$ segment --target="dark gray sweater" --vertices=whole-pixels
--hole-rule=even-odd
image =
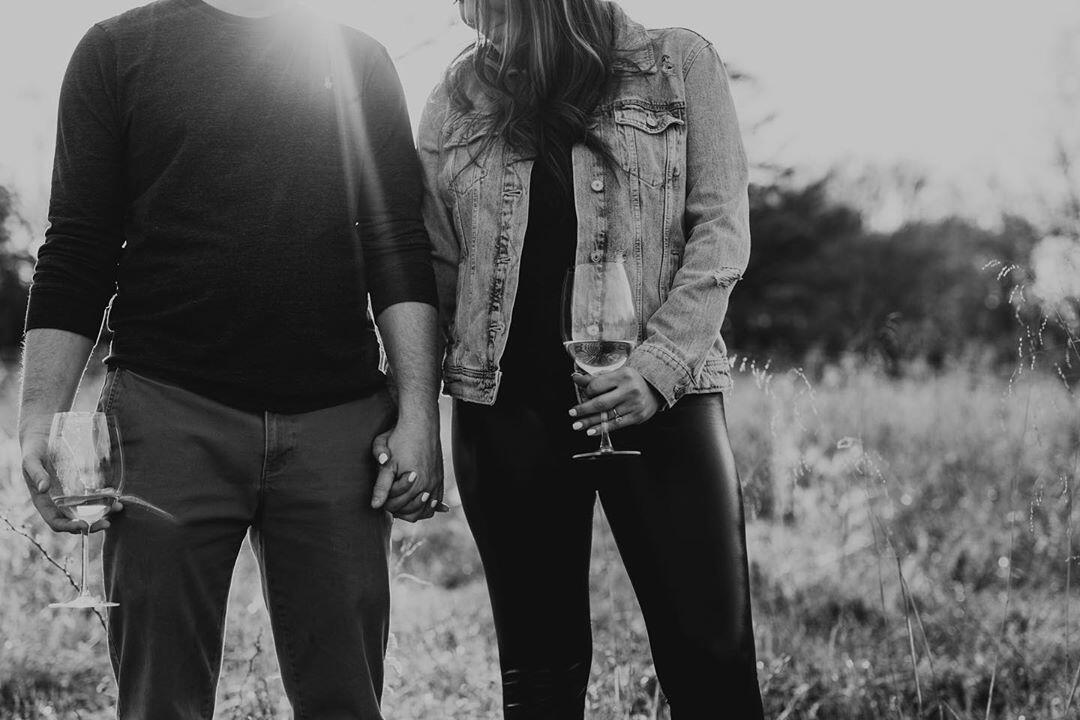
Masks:
[[[114,335],[108,363],[151,375],[240,408],[299,413],[362,397],[382,386],[378,345],[368,310],[369,293],[374,313],[401,301],[435,302],[429,243],[420,215],[421,180],[401,85],[387,52],[370,37],[296,9],[268,19],[241,18],[217,10],[199,0],[162,0],[93,26],[74,52],[61,93],[49,230],[38,257],[26,328],[58,328],[96,338],[109,299],[108,324]]]

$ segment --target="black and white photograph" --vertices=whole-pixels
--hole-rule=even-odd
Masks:
[[[0,76],[0,720],[1077,720],[1080,710],[1080,512],[1073,507],[1080,475],[1080,5],[1074,0],[913,0],[909,3],[595,0],[25,0],[4,5]]]

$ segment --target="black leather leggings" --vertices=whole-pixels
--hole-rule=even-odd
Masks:
[[[571,431],[567,411],[574,401],[568,381],[566,389],[537,389],[529,401],[503,401],[491,407],[455,401],[453,425],[454,466],[465,512],[484,564],[495,621],[502,672],[504,713],[508,720],[582,718],[592,653],[589,599],[589,565],[594,502],[598,493],[646,620],[655,667],[675,720],[703,718],[762,719],[751,618],[741,493],[728,437],[722,395],[689,395],[645,424],[612,434],[616,448],[642,450],[642,457],[571,461],[572,452],[595,449],[599,441]]]

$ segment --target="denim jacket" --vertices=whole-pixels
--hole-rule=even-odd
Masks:
[[[578,220],[576,263],[624,260],[634,296],[639,324],[639,342],[628,361],[672,405],[685,393],[720,392],[730,386],[729,362],[720,332],[734,284],[739,280],[749,258],[748,169],[725,67],[710,42],[686,29],[647,30],[616,8],[618,60],[615,88],[593,114],[594,129],[614,153],[617,168],[581,143],[572,149],[574,195]],[[432,241],[446,354],[443,361],[444,392],[461,400],[493,404],[501,379],[500,362],[510,330],[528,215],[532,162],[498,140],[477,157],[484,135],[483,110],[462,114],[453,108],[442,83],[433,90],[421,118],[418,146],[425,176],[424,218]]]

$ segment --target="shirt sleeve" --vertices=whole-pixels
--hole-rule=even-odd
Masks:
[[[118,118],[116,59],[112,41],[103,29],[96,25],[87,32],[74,51],[62,83],[46,243],[39,250],[27,312],[26,329],[47,328],[67,330],[96,340],[99,333],[104,310],[116,290],[117,265],[123,244],[124,193],[123,142]]]
[[[363,252],[367,284],[375,316],[393,304],[404,302],[421,302],[437,307],[437,297],[429,238],[422,219],[421,206],[423,183],[404,94],[398,75],[386,50],[380,47],[365,78],[361,100],[362,114],[360,158],[361,165],[357,227]]]

